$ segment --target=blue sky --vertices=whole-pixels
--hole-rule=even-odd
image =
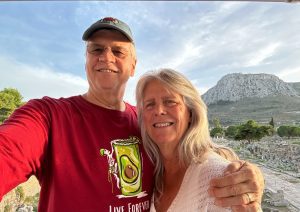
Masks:
[[[108,16],[119,18],[129,24],[134,35],[137,49],[138,63],[135,76],[129,80],[125,99],[135,105],[134,94],[135,86],[139,76],[146,71],[163,67],[173,68],[185,74],[198,88],[201,94],[214,86],[221,77],[229,73],[267,73],[274,74],[286,82],[300,82],[300,4],[256,2],[184,2],[156,1],[152,2],[134,1],[93,1],[89,2],[69,1],[61,2],[43,1],[37,2],[8,1],[0,3],[0,90],[6,87],[18,88],[25,100],[45,96],[60,97],[86,93],[88,86],[84,70],[85,58],[84,54],[85,46],[81,38],[82,34],[89,25],[101,18]]]

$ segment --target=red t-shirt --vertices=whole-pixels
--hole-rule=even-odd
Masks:
[[[56,99],[47,97],[30,101],[25,105],[15,111],[11,117],[0,127],[0,197],[19,184],[25,181],[32,175],[36,175],[40,183],[41,187],[39,206],[39,211],[99,211],[119,212],[124,211],[149,211],[153,185],[153,167],[141,145],[140,131],[138,127],[135,107],[126,103],[126,110],[122,112],[103,108],[88,102],[80,96]]]

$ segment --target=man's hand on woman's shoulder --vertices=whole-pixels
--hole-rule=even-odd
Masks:
[[[263,193],[264,187],[264,180],[263,175],[259,168],[255,165],[244,161],[239,160],[231,163],[227,167],[224,172],[224,176],[212,179],[210,183],[209,191],[210,195],[216,198],[215,204],[224,207],[231,207],[233,211],[244,212],[252,212],[261,211],[261,201]]]

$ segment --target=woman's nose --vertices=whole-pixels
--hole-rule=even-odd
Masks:
[[[160,104],[156,106],[155,111],[155,115],[165,115],[166,113],[165,107],[162,105]]]

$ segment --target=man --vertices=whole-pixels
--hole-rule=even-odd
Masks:
[[[139,128],[137,124],[136,109],[123,101],[126,84],[129,78],[134,75],[136,63],[135,49],[131,32],[128,26],[121,21],[114,18],[103,18],[92,25],[83,33],[83,38],[86,42],[86,71],[89,87],[86,94],[65,98],[55,99],[47,97],[32,100],[17,110],[0,127],[0,199],[7,192],[20,183],[26,181],[31,175],[35,175],[40,182],[41,188],[39,207],[39,211],[145,211],[149,210],[153,184],[153,168],[141,145]],[[218,197],[217,202],[223,206],[240,205],[238,210],[250,210],[254,211],[260,200],[262,193],[255,174],[258,169],[251,164],[241,165],[242,162],[235,162],[229,168],[229,175],[212,182],[211,194]],[[260,171],[257,179],[262,179]]]

